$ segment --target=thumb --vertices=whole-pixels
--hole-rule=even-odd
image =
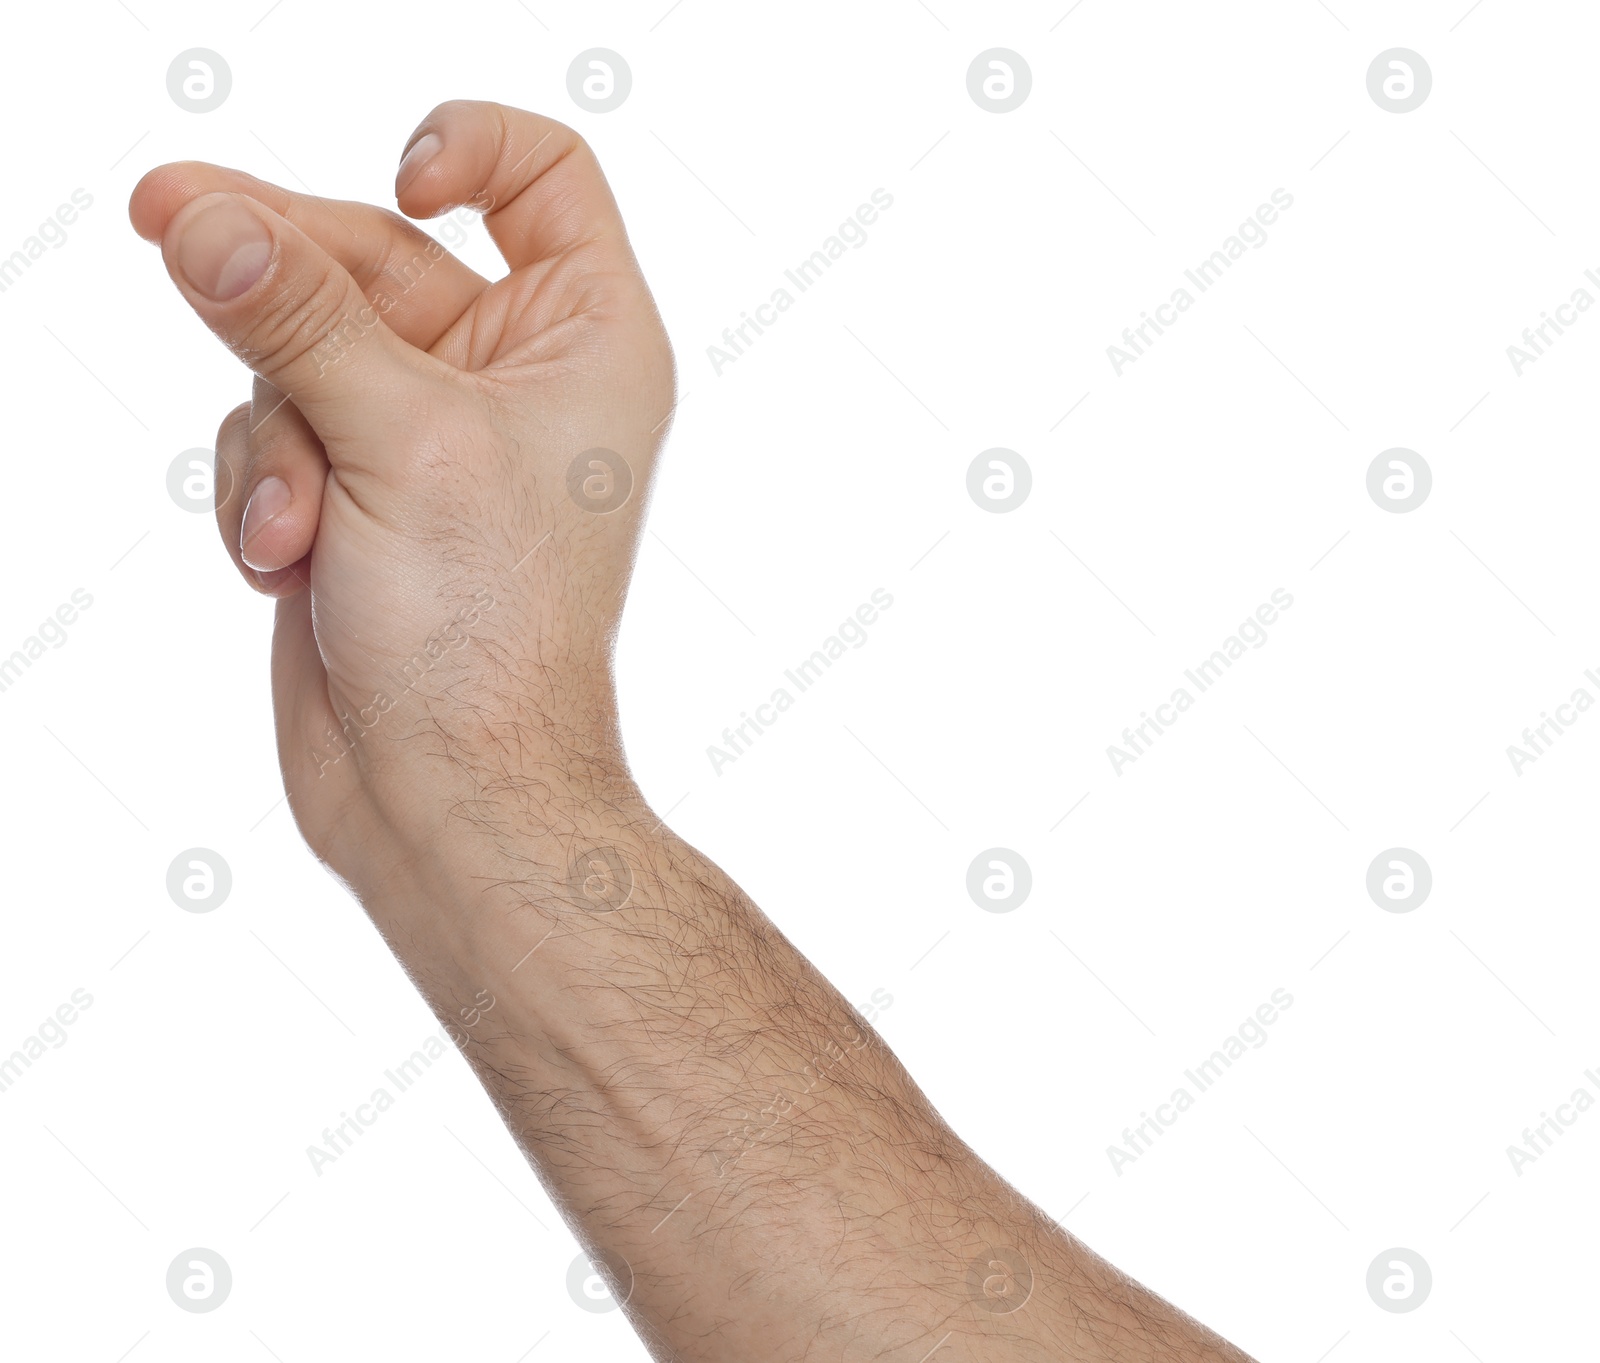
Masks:
[[[401,434],[405,412],[416,410],[416,385],[439,380],[445,366],[395,336],[346,270],[291,222],[258,202],[238,193],[212,193],[195,198],[175,214],[162,238],[162,256],[172,279],[199,316],[254,372],[292,400],[322,438],[335,465],[359,449],[382,449],[385,437]]]

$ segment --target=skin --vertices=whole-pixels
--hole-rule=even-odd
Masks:
[[[434,109],[410,138],[395,190],[403,214],[296,194],[233,170],[189,162],[153,169],[134,190],[129,214],[197,315],[255,372],[252,398],[224,418],[217,440],[222,541],[247,583],[277,599],[271,673],[280,759],[291,808],[311,849],[356,895],[477,1072],[520,1145],[656,1358],[728,1363],[769,1360],[1247,1360],[1245,1355],[1105,1263],[1000,1179],[945,1124],[880,1038],[720,869],[662,825],[631,779],[620,738],[611,653],[675,386],[671,347],[594,154],[570,128],[492,103],[451,102]],[[475,274],[411,224],[472,202],[510,269],[493,283]],[[632,486],[622,506],[602,513],[580,491],[598,447]]]

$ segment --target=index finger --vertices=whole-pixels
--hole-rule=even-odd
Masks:
[[[423,350],[432,346],[489,285],[487,281],[400,214],[363,203],[328,199],[291,191],[238,170],[199,162],[178,162],[156,167],[142,178],[130,197],[129,216],[137,232],[148,241],[160,242],[173,218],[184,205],[203,195],[218,192],[240,193],[258,201],[294,224],[345,268],[370,301],[388,300],[384,322],[403,339]]]
[[[414,217],[432,217],[452,206],[486,195],[485,225],[513,271],[593,243],[614,243],[631,256],[618,206],[592,149],[573,128],[540,114],[490,102],[457,100],[438,105],[414,131],[397,174],[396,197],[404,211]]]

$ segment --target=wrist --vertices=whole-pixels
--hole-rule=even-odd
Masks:
[[[564,921],[570,926],[624,908],[631,902],[644,832],[661,828],[622,760],[529,760],[526,754],[515,770],[455,767],[449,789],[436,779],[424,792],[414,785],[415,798],[385,810],[382,835],[365,839],[349,865],[335,866],[407,965],[419,953],[433,960],[501,959],[529,935],[528,947]]]

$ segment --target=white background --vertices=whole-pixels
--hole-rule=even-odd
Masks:
[[[565,1288],[576,1246],[463,1063],[452,1054],[319,1178],[305,1152],[437,1026],[359,909],[306,853],[281,798],[266,687],[269,607],[235,579],[209,519],[174,506],[165,471],[248,392],[244,373],[189,313],[124,213],[138,175],[167,159],[211,159],[312,191],[385,203],[410,129],[443,98],[492,98],[572,121],[599,150],[679,352],[681,394],[620,644],[627,740],[644,790],[682,833],[721,862],[855,1003],[892,994],[876,1024],[961,1134],[1039,1204],[1110,1259],[1265,1360],[1505,1360],[1570,1355],[1592,1332],[1595,1113],[1518,1175],[1506,1151],[1597,1066],[1592,782],[1600,717],[1585,716],[1518,776],[1505,749],[1595,668],[1593,386],[1600,316],[1587,314],[1519,377],[1505,350],[1600,267],[1592,140],[1597,16],[1583,4],[1276,0],[1253,3],[712,3],[477,0],[442,7],[88,0],[8,10],[2,46],[9,133],[0,256],[18,248],[80,186],[94,204],[0,299],[9,438],[0,655],[82,587],[94,604],[0,699],[10,871],[0,983],[0,1056],[81,987],[95,1002],[0,1100],[7,1352],[62,1359],[643,1358],[621,1315],[582,1312]],[[895,598],[868,639],[720,775],[706,749],[880,586]],[[1105,750],[1279,587],[1295,598],[1268,637],[1120,776]],[[868,237],[720,376],[705,351],[879,187],[894,196]],[[1295,201],[1248,256],[1119,377],[1105,351],[1280,187]],[[1137,1161],[1116,1171],[1106,1151],[1279,987],[1295,1000],[1254,1049]],[[179,1312],[163,1287],[168,1262],[199,1245],[232,1265],[233,1295],[210,1315]],[[586,114],[566,94],[567,64],[595,45],[623,54],[635,86],[615,113]],[[1034,890],[1014,913],[982,913],[964,888],[971,858],[998,845],[1027,859]],[[1426,858],[1435,886],[1416,912],[1383,913],[1365,892],[1368,863],[1395,845]],[[1027,504],[997,516],[967,496],[967,465],[995,445],[1021,452],[1034,473]],[[1432,1266],[1432,1297],[1409,1315],[1380,1311],[1364,1286],[1369,1262],[1398,1245]],[[226,858],[234,889],[212,914],[181,913],[165,890],[168,863],[192,846]],[[190,46],[223,54],[234,89],[215,113],[184,112],[166,93],[167,64]],[[1400,445],[1424,456],[1435,484],[1419,511],[1390,515],[1365,490],[1374,455]],[[1368,63],[1394,45],[1422,53],[1435,83],[1420,109],[1396,116],[1368,97]],[[1034,89],[1015,113],[984,112],[965,89],[971,59],[997,45],[1024,55]],[[480,271],[497,265],[481,232],[463,252]]]

